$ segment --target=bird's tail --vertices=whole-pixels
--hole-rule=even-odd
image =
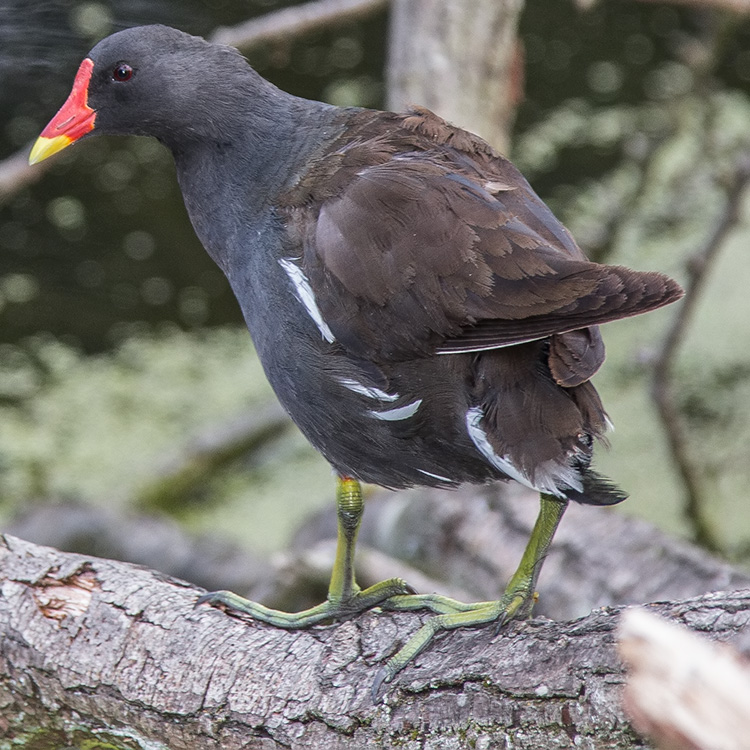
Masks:
[[[573,489],[566,489],[565,494],[568,499],[582,504],[607,506],[617,504],[627,499],[627,495],[610,480],[589,468],[585,468],[581,473],[582,487],[580,491]]]

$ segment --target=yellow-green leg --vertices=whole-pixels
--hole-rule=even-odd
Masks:
[[[269,608],[246,599],[228,591],[219,591],[206,594],[200,597],[197,603],[221,604],[228,609],[245,613],[256,619],[281,628],[294,629],[304,628],[321,622],[346,619],[368,609],[382,604],[385,600],[398,595],[413,595],[413,589],[401,579],[395,578],[380,582],[364,590],[357,585],[354,572],[354,551],[363,513],[363,500],[361,486],[358,481],[350,478],[338,478],[336,499],[338,523],[337,548],[326,601],[312,608],[296,613],[289,613]]]
[[[438,615],[429,619],[379,671],[372,688],[372,696],[375,701],[383,682],[388,682],[413,659],[426,648],[436,633],[461,627],[474,626],[495,622],[498,629],[511,619],[529,617],[536,598],[536,584],[543,562],[567,505],[567,500],[542,493],[540,497],[540,511],[518,568],[510,580],[500,600],[467,604],[437,595],[396,595],[381,604],[384,609],[403,611],[408,610],[429,609]]]

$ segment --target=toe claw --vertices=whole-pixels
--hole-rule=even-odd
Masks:
[[[509,619],[505,614],[501,614],[495,622],[494,629],[494,635],[497,636],[502,629],[507,623]]]
[[[197,598],[195,605],[196,607],[203,604],[208,604],[212,606],[222,605],[231,609],[232,605],[231,599],[234,595],[229,591],[223,590],[213,591],[207,592]]]
[[[203,604],[208,603],[212,605],[220,600],[220,596],[221,592],[214,591],[212,592],[208,592],[198,597],[194,605],[196,607]]]
[[[377,672],[371,688],[371,699],[373,704],[379,703],[381,699],[379,694],[384,683],[390,682],[391,677],[389,675],[389,671],[386,666],[382,666]]]

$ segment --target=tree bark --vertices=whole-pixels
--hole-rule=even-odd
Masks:
[[[499,150],[507,152],[511,127],[522,84],[522,57],[516,34],[518,21],[524,0],[476,0],[469,5],[449,0],[392,0],[387,75],[389,109],[400,111],[413,104],[424,105],[451,122],[478,134]]]
[[[551,748],[643,748],[629,726],[620,704],[624,673],[614,647],[614,631],[620,611],[604,608],[574,622],[556,623],[542,619],[512,624],[497,634],[490,628],[455,631],[440,637],[389,686],[383,702],[373,706],[369,690],[380,663],[429,615],[369,613],[342,624],[292,633],[245,621],[196,602],[201,589],[133,565],[56,551],[6,536],[0,548],[0,706],[0,739],[46,747],[82,746],[83,738],[103,738],[115,747],[167,748],[171,750],[384,747],[443,749],[476,747]],[[650,609],[747,650],[750,639],[750,593],[714,594],[683,602],[655,605]]]

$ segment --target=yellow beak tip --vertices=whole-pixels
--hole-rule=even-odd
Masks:
[[[64,135],[60,135],[52,138],[41,136],[37,139],[33,146],[29,155],[29,164],[34,165],[44,160],[65,148],[73,142],[71,139]]]

